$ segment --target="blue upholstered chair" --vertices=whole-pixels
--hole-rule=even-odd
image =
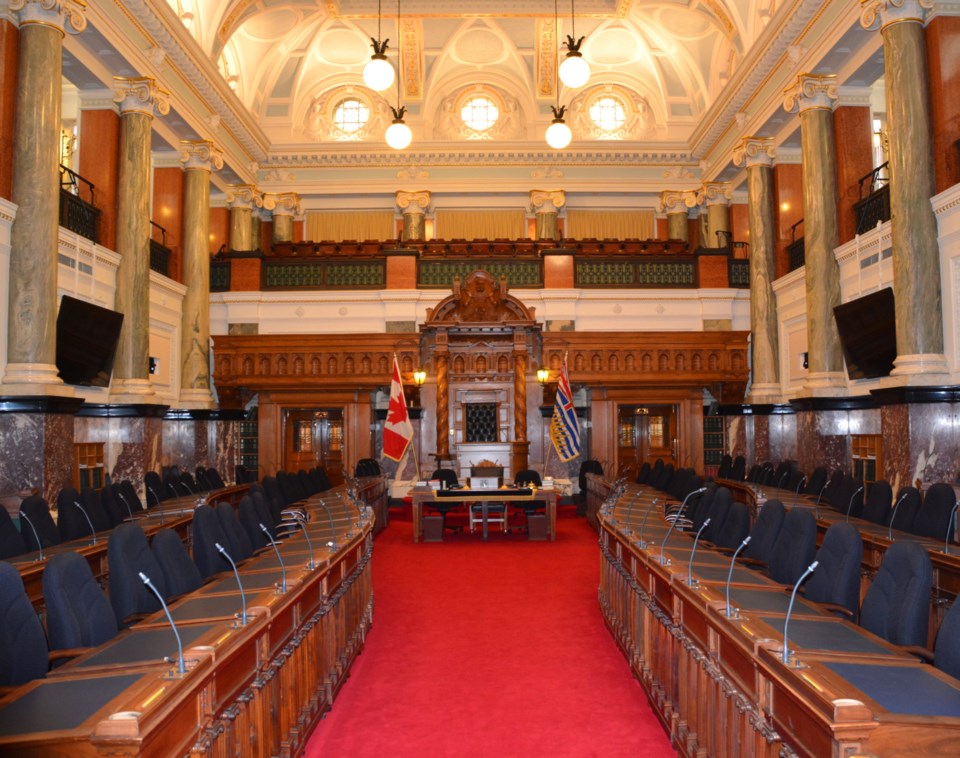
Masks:
[[[790,585],[794,584],[814,559],[816,548],[816,523],[813,515],[808,509],[794,508],[786,514],[779,534],[774,544],[768,565],[768,572],[771,578],[780,583]]]
[[[165,598],[168,593],[162,570],[149,546],[143,529],[138,524],[124,523],[114,528],[110,535],[107,552],[109,569],[109,597],[119,626],[125,626],[131,617],[142,616],[161,610],[160,602],[139,577],[140,572],[146,574]]]
[[[8,563],[0,562],[0,617],[3,621],[0,625],[0,689],[17,686],[44,676],[48,669],[48,654],[46,638],[38,616],[27,595],[19,572]]]
[[[862,519],[881,525],[886,525],[889,518],[892,501],[892,488],[886,480],[879,480],[871,484],[861,515]]]
[[[85,558],[74,552],[65,552],[52,556],[47,562],[42,577],[42,585],[47,614],[47,627],[50,650],[72,649],[97,646],[113,638],[119,632],[114,611],[93,575]]]
[[[8,513],[4,507],[0,507],[0,559],[13,557],[21,555],[27,552],[26,546],[21,534],[13,523]]]
[[[216,512],[222,528],[227,537],[228,543],[223,545],[228,551],[232,559],[238,563],[249,558],[254,553],[250,538],[238,519],[234,508],[230,503],[222,502],[216,506]]]
[[[860,573],[863,551],[863,544],[858,530],[854,525],[847,523],[835,523],[828,530],[816,555],[818,566],[815,572],[809,577],[804,586],[805,597],[811,601],[828,605],[844,615],[856,619],[859,607],[860,587]]]
[[[230,542],[223,528],[216,512],[211,506],[205,504],[199,506],[194,510],[193,527],[193,558],[203,579],[220,572],[230,570],[230,565],[226,560],[216,549],[216,543],[220,544],[229,551]]]
[[[190,557],[179,535],[170,528],[162,528],[154,534],[151,545],[151,550],[162,573],[168,597],[175,597],[192,592],[200,587],[203,583],[203,579],[197,566]]]
[[[894,644],[913,646],[924,646],[927,642],[929,608],[932,583],[932,567],[926,548],[915,542],[901,541],[893,544],[887,549],[879,569],[861,606],[860,623],[867,630]]]
[[[21,516],[21,533],[28,552],[33,552],[38,550],[37,538],[38,536],[43,549],[60,543],[60,535],[56,524],[51,516],[47,502],[40,495],[33,495],[23,499],[19,510],[27,516],[36,531],[36,535]]]
[[[766,501],[760,510],[751,532],[751,541],[740,555],[745,561],[758,563],[764,566],[769,565],[774,546],[782,528],[785,517],[785,509],[781,501],[777,499],[771,499]]]

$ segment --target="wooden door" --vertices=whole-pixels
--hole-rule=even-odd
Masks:
[[[679,459],[679,444],[678,405],[643,405],[631,404],[618,406],[618,467],[620,471],[634,470],[646,462],[652,463],[661,458],[665,464],[672,463],[677,467]]]
[[[283,423],[284,435],[284,470],[293,472],[303,469],[307,470],[316,466],[324,467],[332,483],[337,484],[343,481],[343,467],[344,463],[343,446],[343,408],[328,408],[326,409],[285,409]]]

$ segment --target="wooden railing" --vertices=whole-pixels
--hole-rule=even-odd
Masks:
[[[59,225],[91,240],[95,243],[99,243],[98,230],[100,211],[94,204],[94,184],[61,164],[60,171]]]

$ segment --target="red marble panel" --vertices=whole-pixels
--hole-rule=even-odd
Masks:
[[[732,416],[727,418],[726,429],[726,447],[732,458],[741,455],[746,459],[751,459],[753,454],[751,449],[748,449],[747,442],[747,417],[741,416]]]
[[[216,421],[210,422],[213,442],[213,448],[209,450],[207,455],[208,465],[212,465],[228,481],[235,477],[235,465],[239,457],[239,443],[240,421]],[[261,470],[258,476],[262,477],[266,473]]]
[[[100,209],[99,232],[100,244],[112,250],[116,248],[118,182],[120,127],[120,117],[111,110],[85,110],[81,112],[79,134],[79,158],[78,173],[95,185],[95,205]]]
[[[563,255],[550,255],[543,258],[544,266],[544,286],[548,289],[569,289],[574,287],[574,269],[573,256]]]
[[[941,192],[960,181],[960,149],[957,144],[960,139],[960,16],[937,16],[925,27],[930,93],[930,106],[932,126],[936,192]]]
[[[857,220],[853,205],[860,199],[859,180],[873,170],[872,142],[872,127],[869,107],[842,106],[834,110],[834,125],[837,160],[839,243],[843,244],[853,239],[856,233]],[[869,185],[865,185],[864,194],[869,193]]]
[[[750,242],[749,219],[747,203],[731,203],[729,207],[730,229],[733,235],[733,240],[739,242]]]
[[[417,262],[415,256],[391,256],[386,259],[386,271],[387,289],[416,289],[416,268]]]
[[[5,493],[19,491],[26,488],[36,488],[48,502],[54,502],[61,488],[72,484],[73,460],[73,440],[72,415],[11,414],[0,414],[0,446],[4,452],[0,459],[0,492]]]
[[[688,244],[690,250],[695,250],[701,245],[701,223],[699,217],[697,218],[688,218]]]
[[[219,251],[221,247],[228,248],[229,244],[229,234],[230,226],[229,209],[220,207],[210,208],[210,221],[209,225],[210,247],[211,254]]]
[[[775,276],[779,278],[789,272],[789,258],[786,247],[792,242],[791,226],[803,218],[802,166],[795,164],[776,164],[774,168],[775,208],[775,223],[777,232]],[[798,234],[802,237],[802,225],[798,230]]]
[[[725,288],[729,286],[729,279],[728,275],[729,265],[727,255],[702,255],[697,257],[698,274],[700,287],[709,288]]]
[[[822,466],[831,472],[838,467],[849,472],[851,465],[851,446],[849,434],[826,434],[823,430],[836,431],[836,412],[816,411],[804,411],[796,414],[797,431],[798,463],[801,470],[811,472],[818,466]]]
[[[294,220],[293,227],[293,238],[295,241],[304,240],[305,228],[305,221],[301,220]]]
[[[932,484],[939,482],[954,483],[957,479],[960,462],[960,441],[957,434],[957,420],[960,409],[956,404],[914,404],[886,406],[882,408],[882,425],[884,472],[892,485],[903,486],[920,482],[919,486],[924,490]]]
[[[752,422],[753,432],[753,452],[752,459],[754,463],[762,464],[769,461],[778,462],[771,456],[769,426],[770,416],[754,416],[749,418]]]
[[[668,223],[666,217],[662,218],[656,218],[655,225],[655,239],[662,240],[668,239]]]
[[[12,199],[12,163],[17,71],[19,36],[17,27],[6,19],[0,19],[0,197]]]
[[[230,285],[231,291],[259,291],[261,278],[260,276],[261,270],[260,259],[239,258],[231,260],[231,276]]]
[[[796,415],[791,414],[770,416],[768,421],[770,454],[770,460],[776,462],[787,460],[797,460],[798,455]]]
[[[273,221],[261,221],[260,228],[260,236],[258,248],[262,251],[267,251],[271,250],[273,244],[272,240],[273,228]]]
[[[169,276],[176,281],[182,281],[182,240],[183,218],[183,170],[178,167],[154,169],[154,179],[152,220],[165,229],[166,246],[171,249]],[[154,239],[161,241],[158,229],[154,234]]]

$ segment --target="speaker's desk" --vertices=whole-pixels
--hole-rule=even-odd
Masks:
[[[469,504],[480,504],[482,508],[482,523],[483,539],[488,540],[488,508],[491,503],[510,503],[543,502],[546,510],[548,539],[552,541],[556,540],[556,518],[558,491],[552,488],[461,489],[437,491],[427,487],[414,487],[409,493],[412,499],[413,529],[413,541],[420,542],[423,512],[424,508],[438,505]]]

